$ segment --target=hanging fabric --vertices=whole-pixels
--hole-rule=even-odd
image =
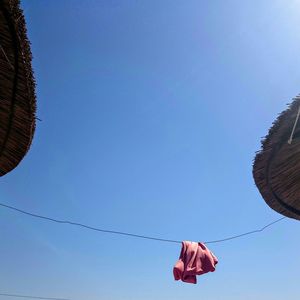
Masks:
[[[201,275],[206,273],[215,271],[215,267],[219,260],[216,257],[203,243],[198,242],[182,241],[182,247],[179,259],[176,263],[173,270],[174,278],[176,280],[181,280],[184,282],[196,284],[197,280],[196,275]]]

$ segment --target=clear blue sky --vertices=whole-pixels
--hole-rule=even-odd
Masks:
[[[18,168],[1,179],[1,201],[33,212],[105,228],[182,240],[204,241],[221,238],[258,228],[280,217],[265,204],[254,184],[252,176],[252,163],[255,153],[260,147],[260,138],[265,135],[275,117],[300,90],[300,2],[291,0],[201,1],[155,0],[151,1],[87,0],[23,0],[34,59],[33,63],[37,83],[38,117],[42,119],[38,124],[32,147]],[[6,292],[69,298],[76,300],[136,300],[211,299],[230,300],[247,299],[264,300],[299,299],[299,276],[300,222],[288,219],[260,234],[210,246],[220,261],[215,273],[199,277],[197,286],[173,281],[172,270],[180,251],[180,245],[107,235],[41,221],[0,209],[1,246],[0,292]]]

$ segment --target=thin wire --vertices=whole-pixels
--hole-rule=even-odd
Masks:
[[[56,298],[42,297],[34,296],[22,295],[10,294],[0,293],[0,296],[13,297],[20,298],[35,299],[52,300],[69,300],[71,299],[61,298]]]
[[[7,205],[0,203],[0,206],[2,206],[21,213],[24,214],[34,217],[47,220],[50,221],[63,224],[67,224],[82,227],[87,229],[106,233],[122,235],[152,240],[160,241],[164,242],[181,243],[181,241],[159,238],[147,236],[134,234],[133,233],[129,233],[118,231],[107,230],[89,226],[83,224],[70,221],[67,221],[55,219],[35,214]]]
[[[293,139],[294,133],[299,119],[300,113],[300,105],[298,111],[296,118],[292,131],[290,137],[288,141],[288,144],[291,144]]]
[[[234,239],[248,235],[256,233],[259,233],[263,231],[267,228],[280,221],[286,218],[287,217],[281,217],[281,218],[274,221],[268,224],[260,229],[248,232],[234,236],[223,239],[210,241],[204,242],[206,244],[217,243],[226,241]]]
[[[67,221],[55,219],[48,217],[31,213],[2,203],[0,203],[0,206],[16,211],[23,214],[31,216],[37,218],[43,219],[57,223],[63,224],[67,224],[76,226],[95,231],[106,233],[121,235],[144,239],[153,240],[164,242],[175,243],[182,243],[181,241],[161,238],[154,237],[124,232],[118,231],[107,230],[89,226],[83,224],[70,221]],[[203,243],[208,244],[209,244],[222,242],[230,240],[239,238],[244,236],[262,232],[263,231],[267,228],[278,222],[279,222],[286,218],[287,217],[281,217],[281,218],[274,221],[266,225],[260,229],[255,230],[223,239],[217,240],[207,241]]]
[[[0,47],[4,56],[6,59],[12,70],[14,70],[14,66],[13,65],[9,59],[4,49],[0,43]]]

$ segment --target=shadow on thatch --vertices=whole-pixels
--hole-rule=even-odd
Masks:
[[[26,154],[30,147],[35,129],[35,114],[36,108],[35,85],[31,64],[32,59],[29,42],[27,38],[25,20],[18,0],[0,0],[0,177],[15,168]]]
[[[300,220],[300,120],[296,122],[300,104],[300,96],[297,96],[289,106],[288,109],[282,112],[274,123],[265,139],[262,142],[262,148],[257,154],[254,161],[253,170],[253,174],[255,182],[263,198],[270,207],[279,213],[285,216]],[[294,125],[295,129],[291,144],[289,141]]]

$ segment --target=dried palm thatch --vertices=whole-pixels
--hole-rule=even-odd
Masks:
[[[26,26],[22,10],[20,8],[19,0],[0,0],[0,177],[16,167],[28,151],[31,144],[35,128],[35,114],[36,108],[35,83],[31,66],[31,54],[30,47],[26,32]]]
[[[256,155],[253,168],[253,174],[255,182],[262,196],[266,202],[271,208],[285,216],[300,220],[300,121],[297,117],[299,116],[300,100],[300,96],[297,96],[289,106],[288,109],[282,112],[274,123],[265,139],[262,142],[262,148]]]

